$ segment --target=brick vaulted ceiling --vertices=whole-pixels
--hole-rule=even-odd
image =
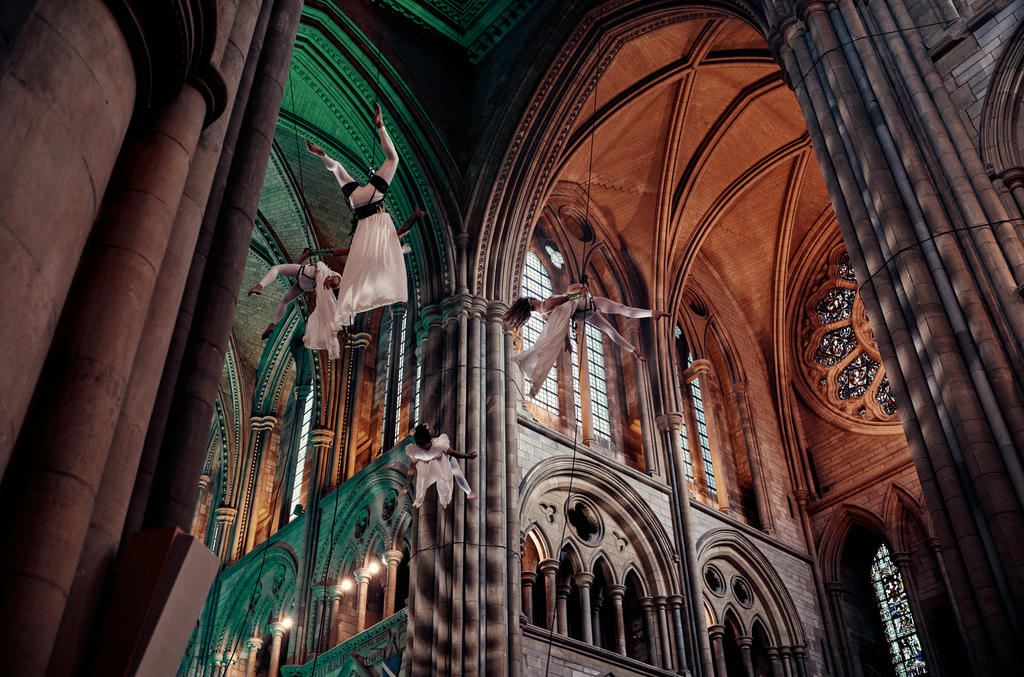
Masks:
[[[811,227],[831,217],[831,207],[798,104],[761,36],[741,20],[714,18],[681,21],[644,33],[622,46],[604,71],[582,109],[557,173],[556,184],[576,184],[582,192],[590,181],[591,211],[598,215],[605,234],[640,277],[652,303],[661,306],[679,302],[691,272],[702,265],[713,271],[737,305],[723,310],[742,312],[758,343],[769,353],[775,330],[772,315],[792,283],[789,270]]]

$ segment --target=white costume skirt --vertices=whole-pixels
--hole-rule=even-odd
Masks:
[[[402,248],[391,217],[385,210],[359,221],[352,241],[338,292],[336,319],[338,325],[347,326],[353,322],[356,314],[375,308],[399,302],[406,302],[408,298],[407,274]]]

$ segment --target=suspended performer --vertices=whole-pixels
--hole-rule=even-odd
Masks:
[[[477,498],[456,459],[474,459],[478,456],[477,452],[460,453],[451,448],[449,437],[445,434],[434,437],[426,425],[421,424],[416,426],[414,433],[414,443],[406,446],[406,453],[412,461],[407,475],[416,477],[415,497],[413,503],[413,507],[420,507],[430,486],[436,485],[440,505],[444,510],[451,500],[454,482],[466,493],[468,499]]]
[[[378,104],[374,103],[373,123],[376,127],[384,154],[384,161],[365,185],[360,185],[343,167],[309,139],[306,143],[307,150],[321,158],[327,170],[333,173],[354,212],[355,230],[350,249],[349,258],[339,286],[336,319],[341,326],[351,325],[357,313],[394,303],[407,301],[407,274],[401,245],[392,220],[386,209],[384,198],[398,166],[398,156],[392,141],[384,128],[382,113]]]
[[[320,249],[313,249],[307,248],[303,251],[298,260],[299,264],[303,262],[309,257],[314,255],[321,256],[347,257],[351,251],[351,247],[344,248],[334,247],[327,247]],[[425,211],[417,207],[411,216],[407,218],[397,232],[397,237],[400,239],[407,235],[416,221],[426,215]],[[402,246],[403,253],[409,252],[409,245]]]
[[[336,299],[334,291],[339,286],[343,277],[321,262],[314,264],[280,264],[272,267],[258,284],[248,291],[249,296],[260,295],[265,287],[273,282],[278,275],[295,279],[294,283],[281,300],[273,320],[267,327],[261,337],[264,341],[268,338],[278,322],[283,318],[288,304],[306,292],[316,292],[316,305],[306,322],[306,331],[302,341],[308,349],[326,349],[331,359],[337,359],[340,355],[340,348],[337,336],[339,328],[335,321],[336,309]]]
[[[571,323],[576,318],[583,319],[604,333],[615,343],[642,361],[646,359],[640,351],[620,335],[603,313],[615,314],[630,318],[652,318],[656,320],[669,315],[664,311],[635,308],[623,305],[606,298],[592,295],[584,286],[575,285],[565,294],[551,296],[544,300],[530,297],[519,297],[503,315],[506,326],[517,332],[535,311],[539,313],[546,322],[536,342],[530,347],[514,355],[513,359],[531,382],[530,396],[534,398],[540,390],[560,352],[569,345],[568,335]]]

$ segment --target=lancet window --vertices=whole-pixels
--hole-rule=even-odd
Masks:
[[[527,254],[521,288],[521,293],[525,296],[529,296],[543,300],[552,294],[551,278],[537,254],[531,251]],[[548,378],[535,398],[529,398],[533,403],[556,415],[559,410],[558,385],[557,373],[553,373]],[[533,345],[539,337],[544,325],[544,320],[534,314],[522,328],[523,342],[523,349]],[[530,381],[527,376],[527,387]]]
[[[884,635],[896,674],[900,677],[916,677],[928,674],[928,668],[924,660],[922,648],[901,573],[892,560],[887,545],[881,544],[874,557],[871,568],[871,581],[881,617]]]

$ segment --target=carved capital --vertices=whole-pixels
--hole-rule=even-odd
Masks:
[[[574,580],[577,586],[581,588],[587,588],[591,587],[594,581],[594,574],[589,572],[582,572],[574,575]]]
[[[713,641],[717,640],[721,640],[724,636],[726,629],[724,625],[717,624],[715,625],[708,626],[708,632],[712,640]]]
[[[676,432],[682,428],[683,416],[680,412],[668,412],[661,415],[656,418],[656,424],[659,430],[663,432],[668,431]]]
[[[256,432],[273,429],[273,428],[277,421],[276,417],[272,415],[255,415],[250,417],[250,429]]]
[[[217,508],[214,512],[215,519],[218,523],[227,524],[233,523],[237,515],[237,509],[229,506],[222,506]]]
[[[402,561],[403,555],[402,551],[398,550],[391,550],[383,552],[383,560],[388,568],[399,565],[398,564]]]
[[[335,434],[333,430],[323,428],[313,429],[310,435],[310,441],[315,446],[328,446],[333,442]]]

